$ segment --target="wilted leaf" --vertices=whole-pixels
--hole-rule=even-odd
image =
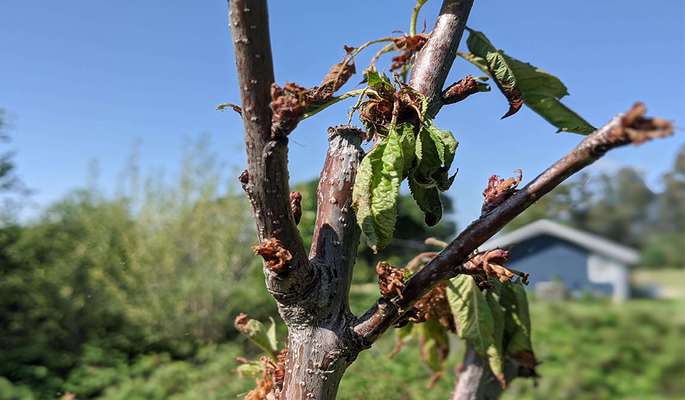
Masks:
[[[504,310],[500,304],[500,297],[499,290],[502,284],[495,280],[491,282],[491,286],[484,294],[493,317],[494,326],[493,337],[493,342],[489,347],[487,351],[488,361],[490,367],[493,373],[497,378],[502,387],[506,387],[506,380],[504,374],[504,359],[503,342],[505,322]]]
[[[368,86],[381,94],[389,92],[394,92],[395,89],[391,81],[386,76],[381,74],[375,70],[368,70],[365,72],[365,76]]]
[[[417,331],[415,328],[418,325],[410,324],[405,325],[395,329],[395,344],[389,358],[393,358],[400,350],[401,352],[402,347],[414,337]]]
[[[241,376],[248,377],[255,377],[259,376],[263,373],[266,368],[264,364],[258,361],[250,361],[243,364],[241,364],[236,368],[236,372],[238,372]]]
[[[460,275],[451,279],[447,287],[447,296],[457,327],[458,335],[473,347],[476,352],[487,359],[491,369],[502,385],[506,385],[503,373],[503,359],[502,342],[504,327],[504,318],[503,311],[498,301],[498,295],[493,291],[489,291],[484,294],[478,287],[473,277],[466,275]]]
[[[445,362],[449,353],[449,340],[447,334],[447,330],[434,320],[428,320],[420,324],[414,325],[418,332],[419,342],[419,349],[421,357],[425,364],[434,372],[438,373],[444,371]]]
[[[495,321],[485,296],[478,287],[473,277],[466,275],[460,275],[451,279],[447,287],[448,300],[457,326],[458,335],[469,342],[479,354],[484,355],[487,353],[489,347],[494,343]]]
[[[508,339],[506,349],[506,353],[510,355],[525,351],[532,351],[531,332],[531,323],[527,298],[524,286],[519,282],[502,285],[502,296],[501,303],[506,311],[506,320],[505,329]]]
[[[471,53],[459,54],[465,59],[490,75],[508,100],[511,108],[502,118],[512,115],[517,112],[524,103],[561,131],[567,131],[586,134],[596,129],[577,114],[559,102],[562,97],[568,94],[566,87],[558,78],[530,64],[518,60],[507,55],[492,44],[482,32],[469,30],[469,37],[466,43]]]
[[[353,192],[353,206],[356,210],[357,222],[366,236],[369,247],[375,252],[386,246],[391,240],[393,236],[397,214],[397,206],[401,181],[404,173],[404,165],[403,148],[399,134],[396,130],[391,130],[387,136],[378,142],[374,148],[366,155],[362,161],[356,177]]]
[[[442,205],[439,192],[449,189],[455,176],[449,176],[449,170],[457,148],[457,142],[449,131],[441,130],[430,124],[424,124],[416,141],[415,151],[417,162],[416,166],[410,175],[409,186],[413,197],[425,215],[425,223],[430,226],[435,225],[442,218]]]
[[[417,182],[413,177],[410,177],[409,182],[409,186],[411,194],[419,207],[424,213],[424,217],[425,223],[429,226],[433,226],[439,222],[442,217],[442,200],[441,202],[439,191],[437,187],[426,187],[419,184]]]
[[[249,339],[273,359],[275,360],[278,352],[275,334],[275,323],[272,319],[272,326],[268,329],[258,320],[248,318],[245,314],[241,313],[235,318],[234,325],[238,331]]]

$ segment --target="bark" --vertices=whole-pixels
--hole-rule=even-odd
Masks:
[[[253,208],[259,240],[274,239],[292,256],[285,271],[279,273],[268,268],[266,263],[264,270],[268,289],[280,304],[291,304],[313,285],[313,280],[303,244],[290,209],[287,161],[287,138],[272,139],[271,132],[270,90],[274,80],[266,0],[231,0],[229,4],[229,15],[240,87],[248,167],[241,177],[241,181]]]
[[[288,356],[286,364],[286,378],[281,396],[284,399],[335,399],[338,385],[346,369],[364,347],[350,328],[355,318],[349,310],[348,296],[360,233],[351,204],[352,189],[358,166],[363,154],[361,143],[363,132],[347,127],[329,128],[329,147],[320,178],[318,190],[316,226],[312,244],[310,262],[316,272],[318,284],[307,297],[301,300],[299,306],[290,308],[283,317],[289,327]]]
[[[444,0],[438,17],[430,38],[417,57],[412,70],[410,85],[429,99],[429,115],[436,115],[442,105],[442,98],[441,94],[448,74],[454,61],[471,8],[474,0]]]

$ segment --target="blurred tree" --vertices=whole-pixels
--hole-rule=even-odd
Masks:
[[[16,384],[30,386],[39,398],[52,398],[67,381],[87,397],[95,395],[110,383],[104,376],[78,386],[79,376],[69,377],[72,372],[126,361],[129,356],[163,350],[175,357],[191,356],[202,344],[222,341],[234,334],[232,319],[239,309],[264,318],[276,312],[262,283],[263,277],[251,249],[254,239],[245,198],[235,194],[231,184],[222,185],[221,166],[206,152],[206,144],[189,148],[179,178],[170,183],[157,176],[141,180],[132,171],[128,179],[139,184],[128,192],[107,199],[94,186],[74,192],[49,208],[36,220],[21,227],[13,225],[0,229],[0,367],[0,375]]]
[[[656,220],[646,238],[645,244],[643,248],[643,261],[646,265],[654,267],[685,267],[685,146],[682,146],[677,153],[672,170],[662,176],[663,190],[657,197],[657,211]]]

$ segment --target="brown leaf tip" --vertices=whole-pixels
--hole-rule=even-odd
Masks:
[[[264,240],[260,245],[254,247],[255,253],[261,256],[264,260],[268,269],[275,272],[281,272],[285,270],[292,260],[292,255],[288,250],[284,248],[279,240],[272,238]]]
[[[322,81],[318,88],[314,92],[313,96],[315,101],[320,101],[328,99],[348,81],[352,75],[356,73],[355,63],[346,59],[342,62],[333,65]]]
[[[513,194],[514,194],[518,185],[522,179],[522,172],[520,169],[516,171],[518,176],[505,179],[500,178],[498,175],[493,175],[489,178],[487,186],[483,193],[484,199],[483,205],[481,210],[483,214],[490,212]]]
[[[382,297],[389,298],[396,296],[402,297],[401,292],[404,288],[404,270],[391,265],[391,264],[384,261],[381,261],[377,263],[375,270],[378,276],[378,281],[379,287]]]
[[[302,210],[301,206],[302,196],[300,192],[295,191],[290,193],[289,198],[290,207],[296,226],[300,222],[302,214]]]

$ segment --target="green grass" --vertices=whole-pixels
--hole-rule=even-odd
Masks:
[[[542,376],[536,386],[532,380],[516,379],[503,398],[511,399],[685,399],[685,300],[637,300],[618,305],[602,301],[567,302],[552,304],[533,302],[532,307],[534,344],[540,361],[539,371]],[[144,355],[132,360],[110,354],[104,358],[94,350],[93,362],[74,371],[65,388],[79,394],[78,398],[98,398],[110,400],[163,400],[235,399],[243,396],[253,385],[251,378],[239,378],[235,372],[235,356],[245,355],[244,339],[233,342],[205,347],[191,360],[174,360],[167,354]],[[393,346],[393,332],[388,332],[373,348],[362,353],[347,372],[341,384],[339,399],[448,399],[456,378],[454,371],[461,357],[463,346],[455,337],[445,376],[430,391],[426,387],[432,373],[420,362],[417,346],[410,344],[391,361],[388,356]],[[27,388],[13,386],[0,378],[0,399],[30,399]],[[354,307],[357,311],[370,305],[375,299],[374,293],[363,288],[353,290]]]

